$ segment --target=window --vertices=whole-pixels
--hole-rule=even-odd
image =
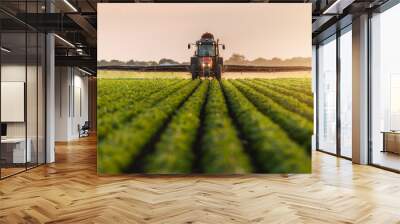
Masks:
[[[318,110],[318,149],[324,151],[332,153],[336,153],[336,74],[336,36],[333,36],[323,43],[319,45],[318,52]]]
[[[352,158],[352,38],[351,25],[341,32],[340,41],[340,145],[340,150],[341,156]]]
[[[371,61],[372,70],[371,73],[371,99],[370,97],[371,111],[370,115],[371,123],[371,137],[372,145],[370,157],[372,163],[376,165],[396,170],[400,170],[400,107],[399,99],[400,93],[400,65],[399,61],[400,43],[399,44],[400,34],[398,31],[398,21],[400,21],[400,5],[397,5],[379,14],[374,15],[371,19]]]
[[[198,50],[199,53],[197,54],[200,56],[215,56],[215,49],[214,45],[208,44],[204,45],[203,43],[203,45],[199,45]]]

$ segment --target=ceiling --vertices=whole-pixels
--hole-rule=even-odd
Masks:
[[[230,2],[277,3],[312,3],[313,43],[317,42],[332,32],[335,32],[335,26],[339,20],[343,20],[342,25],[346,25],[346,20],[351,24],[351,17],[365,11],[379,6],[389,0],[246,0],[194,0],[190,1],[168,0],[47,0],[47,8],[46,5],[46,0],[36,0],[32,1],[20,0],[1,0],[0,5],[0,19],[3,32],[18,32],[18,30],[24,30],[27,26],[42,32],[55,32],[60,38],[56,38],[56,63],[59,65],[85,66],[92,71],[96,71],[97,17],[96,7],[97,3],[120,3],[155,2],[163,3],[170,2]]]

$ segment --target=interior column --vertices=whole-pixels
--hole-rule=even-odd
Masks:
[[[364,14],[353,19],[352,30],[352,71],[353,75],[352,82],[352,93],[353,97],[352,102],[352,159],[354,163],[361,164],[368,164],[368,88],[368,15]]]

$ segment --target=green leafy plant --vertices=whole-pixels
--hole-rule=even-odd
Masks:
[[[151,91],[146,89],[136,92],[142,92],[141,95],[145,95],[141,100],[137,100],[133,99],[124,102],[116,107],[120,107],[117,112],[112,114],[108,114],[99,118],[98,123],[98,139],[100,144],[109,136],[116,130],[120,127],[125,125],[125,123],[130,121],[136,116],[147,109],[151,107],[160,101],[189,83],[188,79],[184,81],[183,80],[178,82],[157,91],[152,94],[143,92]],[[119,88],[116,85],[115,88]],[[110,104],[113,103],[111,100]]]
[[[309,107],[305,104],[299,101],[291,96],[288,96],[274,91],[268,88],[266,88],[250,80],[240,80],[240,81],[254,89],[259,92],[267,96],[287,109],[294,112],[299,114],[311,121],[313,121],[313,108]]]
[[[313,101],[313,97],[310,95],[305,94],[304,92],[296,91],[289,89],[286,87],[279,86],[273,83],[268,82],[268,80],[261,81],[259,80],[255,80],[254,82],[259,84],[279,93],[289,96],[291,96],[297,100],[301,102],[306,104],[308,106],[312,107],[314,102]]]
[[[258,165],[262,172],[275,173],[295,173],[310,172],[310,156],[306,154],[302,148],[292,141],[282,129],[268,118],[258,111],[256,107],[241,94],[237,88],[232,85],[229,81],[223,80],[223,87],[229,106],[233,112],[235,118],[240,126],[239,128],[249,142],[250,146]]]
[[[197,80],[190,82],[184,86],[173,94],[165,98],[147,110],[140,114],[134,119],[110,134],[109,138],[99,147],[100,149],[99,157],[100,161],[100,171],[110,173],[121,173],[128,169],[148,141],[152,138],[179,106],[196,88],[201,81]]]
[[[313,131],[313,124],[309,121],[303,117],[295,113],[284,108],[280,105],[268,97],[264,95],[259,93],[253,89],[235,80],[231,82],[256,106],[256,107],[273,121],[281,127],[288,135],[292,139],[305,148],[306,151],[309,155],[311,151],[311,138]]]
[[[205,111],[204,132],[202,140],[202,157],[201,164],[205,173],[249,173],[253,170],[249,156],[245,152],[229,114],[227,107],[219,82],[214,79],[211,83],[208,95]]]
[[[194,154],[192,149],[196,140],[197,133],[200,126],[200,115],[202,107],[205,101],[209,82],[208,80],[204,80],[197,89],[177,112],[174,116],[166,129],[162,134],[159,142],[157,143],[155,152],[148,156],[145,168],[145,173],[156,173],[160,174],[165,173],[169,174],[174,173],[178,174],[191,173],[194,159]]]

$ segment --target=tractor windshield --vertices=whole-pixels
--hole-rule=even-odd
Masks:
[[[203,45],[198,45],[198,56],[215,56],[215,49],[214,45],[210,44],[201,44]]]

